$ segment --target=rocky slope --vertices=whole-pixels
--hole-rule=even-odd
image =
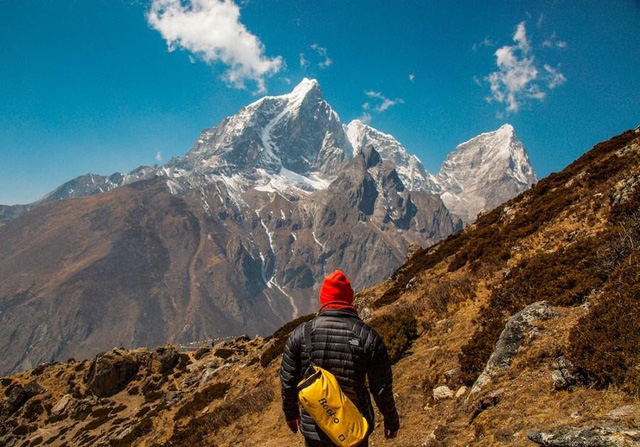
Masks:
[[[379,420],[371,442],[375,445],[405,446],[484,445],[638,445],[640,438],[640,371],[640,277],[637,269],[640,253],[640,132],[629,131],[597,146],[561,172],[538,182],[532,189],[478,219],[476,223],[432,247],[418,251],[386,281],[357,295],[360,314],[382,333],[394,361],[395,392],[402,426],[398,439],[384,441]],[[5,445],[180,445],[263,446],[302,445],[301,438],[287,432],[280,411],[277,373],[281,349],[289,332],[306,318],[301,318],[282,327],[269,338],[241,338],[203,343],[199,349],[181,353],[171,348],[108,351],[91,361],[48,364],[1,380],[0,389],[4,399],[0,413],[0,438]],[[374,152],[360,162],[368,164]]]

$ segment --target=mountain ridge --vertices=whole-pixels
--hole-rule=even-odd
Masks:
[[[520,157],[530,175],[523,181],[516,176],[507,176],[502,188],[498,186],[496,179],[480,177],[474,172],[477,182],[471,185],[470,197],[451,168],[443,173],[452,154],[448,154],[440,173],[429,174],[418,158],[407,151],[392,135],[386,134],[358,120],[342,125],[338,115],[324,99],[319,84],[316,80],[304,78],[288,95],[266,96],[242,108],[234,115],[225,118],[216,126],[202,131],[189,151],[182,157],[173,158],[161,166],[142,166],[127,174],[115,173],[107,177],[94,174],[86,174],[65,183],[36,202],[24,205],[0,206],[0,223],[8,221],[41,204],[52,201],[101,193],[129,183],[157,176],[169,179],[169,184],[173,193],[185,193],[212,182],[221,181],[232,183],[236,188],[264,187],[273,181],[274,185],[288,185],[293,176],[297,186],[304,190],[311,191],[325,188],[339,170],[370,144],[374,145],[384,159],[390,159],[395,163],[400,177],[410,190],[421,190],[444,197],[449,207],[467,223],[472,222],[478,212],[485,211],[510,198],[530,186],[536,179],[526,154]],[[507,126],[515,139],[512,125],[505,125],[496,131],[482,134],[458,146],[456,151],[471,141],[498,133]],[[524,146],[516,139],[516,147],[524,152]],[[488,193],[482,194],[482,181],[486,184]],[[303,134],[290,135],[292,129]],[[295,141],[296,147],[291,147],[291,141]]]

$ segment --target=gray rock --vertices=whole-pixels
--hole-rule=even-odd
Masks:
[[[9,413],[13,413],[21,408],[28,399],[29,397],[25,390],[23,386],[19,384],[15,384],[6,390],[6,403]]]
[[[445,441],[446,439],[447,431],[446,427],[442,425],[439,425],[430,433],[420,447],[441,447],[446,445]]]
[[[158,366],[157,369],[159,373],[165,374],[171,371],[178,363],[180,359],[180,354],[175,347],[171,346],[166,346],[162,347],[159,347],[154,351],[153,356],[154,361],[158,362]]]
[[[365,307],[361,309],[360,308],[359,316],[360,314],[360,318],[364,321],[367,321],[371,319],[373,315],[373,313],[370,307]]]
[[[228,369],[232,365],[227,363],[221,366],[215,368],[211,367],[208,368],[204,370],[200,379],[199,380],[199,386],[203,386],[204,385],[214,377],[216,376],[218,372],[224,369]]]
[[[547,319],[553,317],[555,313],[550,305],[545,301],[540,301],[532,304],[510,317],[495,346],[494,350],[487,363],[483,371],[474,384],[470,392],[470,396],[479,391],[488,382],[499,373],[508,369],[513,359],[523,343],[526,332],[532,328],[539,319]]]
[[[566,357],[560,355],[554,362],[553,366],[554,368],[551,373],[554,387],[557,390],[561,390],[585,383],[587,378],[580,372],[574,366]]]
[[[110,352],[96,357],[91,364],[85,380],[88,388],[95,396],[102,397],[107,397],[117,393],[126,387],[138,370],[139,366],[134,360],[117,352]]]
[[[527,437],[533,442],[543,446],[552,447],[588,447],[623,446],[637,446],[640,441],[640,430],[627,428],[615,427],[561,427],[549,431],[533,430],[527,433]]]
[[[433,389],[433,397],[435,401],[438,401],[452,398],[454,395],[453,391],[448,387],[446,386],[440,386]]]
[[[455,398],[458,399],[465,395],[468,389],[466,386],[461,386],[455,394]]]
[[[223,348],[218,348],[214,353],[214,355],[221,358],[226,360],[227,359],[231,357],[235,352],[233,349]]]
[[[55,404],[51,410],[52,415],[56,415],[64,414],[72,400],[73,399],[71,395],[67,394],[66,394]]]
[[[44,392],[44,389],[34,380],[32,380],[25,385],[24,389],[28,396],[30,398],[40,394]]]
[[[89,399],[85,399],[78,402],[74,407],[72,415],[73,419],[78,420],[83,420],[91,413],[93,406],[93,402]]]

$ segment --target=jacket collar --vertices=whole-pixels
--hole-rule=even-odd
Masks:
[[[319,312],[317,316],[329,316],[334,317],[353,318],[360,319],[358,315],[354,312],[350,310],[342,309],[326,309]]]

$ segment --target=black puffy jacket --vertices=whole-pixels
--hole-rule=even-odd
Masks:
[[[369,388],[384,419],[385,428],[395,431],[399,429],[399,420],[393,396],[391,364],[383,341],[374,329],[360,320],[356,314],[347,310],[323,310],[311,323],[313,328],[311,334],[314,364],[326,369],[335,375],[343,391],[352,401],[368,421],[372,431],[374,424],[374,414],[369,392],[366,387],[366,377],[369,382]],[[300,416],[297,386],[302,379],[309,365],[309,359],[304,344],[304,323],[298,326],[290,335],[285,345],[280,373],[283,407],[286,420],[294,420]],[[302,408],[301,425],[302,433],[307,438],[327,442],[328,438],[317,426],[309,414]]]

